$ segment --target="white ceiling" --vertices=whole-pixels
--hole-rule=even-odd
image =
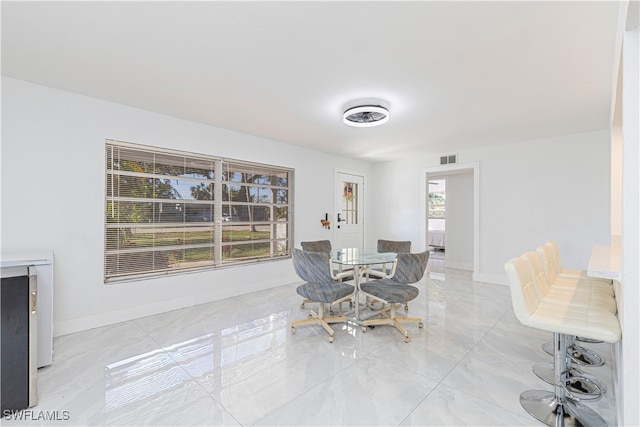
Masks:
[[[501,144],[607,128],[611,122],[611,107],[619,4],[614,1],[467,2],[401,1],[375,2],[358,1],[244,2],[99,2],[2,2],[2,74],[11,77],[276,140],[373,161],[389,160],[410,152],[453,153],[480,145]],[[342,124],[342,111],[360,101],[380,102],[391,110],[390,123],[374,128],[353,128]]]

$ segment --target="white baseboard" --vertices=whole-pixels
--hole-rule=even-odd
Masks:
[[[488,283],[508,286],[508,282],[506,276],[497,274],[477,273],[473,273],[472,280],[474,281]]]
[[[445,263],[445,267],[448,268],[458,269],[468,271],[473,271],[473,266],[472,262],[471,264],[464,262],[459,262],[446,260]]]
[[[246,293],[269,289],[274,287],[281,286],[287,283],[294,283],[296,278],[289,278],[284,283],[280,280],[276,283],[269,283],[265,282],[257,283],[252,289],[239,292],[237,289],[229,288],[226,292],[219,289],[215,292],[187,296],[143,305],[139,305],[123,309],[86,316],[80,318],[61,321],[54,324],[54,336],[60,336],[114,324],[184,308],[232,297],[241,295]]]

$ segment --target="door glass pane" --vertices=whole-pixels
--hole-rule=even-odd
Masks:
[[[358,183],[347,182],[343,182],[343,194],[342,213],[346,224],[350,224],[354,225],[359,223],[358,199],[359,195],[359,187]]]

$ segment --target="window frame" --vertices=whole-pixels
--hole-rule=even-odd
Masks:
[[[105,284],[130,281],[286,259],[291,257],[290,250],[293,241],[293,203],[294,169],[285,167],[106,139],[105,144],[104,254],[103,276]],[[119,154],[129,152],[129,157],[118,157],[118,164],[128,161],[146,170],[138,171],[115,168],[115,151]],[[231,195],[230,186],[244,185],[245,200],[231,200],[240,194]],[[232,219],[227,215],[232,206],[245,217]],[[194,164],[208,164],[207,168],[201,169],[202,177],[189,171],[200,170]],[[189,190],[192,195],[185,198],[177,188],[181,180],[183,191]],[[232,179],[239,175],[246,181],[250,179],[262,182],[237,182]],[[124,243],[122,236],[127,236],[129,247]],[[146,197],[138,197],[137,191],[145,193]],[[156,162],[156,158],[165,159],[166,163]],[[188,182],[199,183],[190,188]],[[166,173],[158,173],[158,169],[164,169]],[[135,207],[127,209],[127,202]],[[184,240],[179,244],[181,232]],[[183,160],[184,165],[179,165],[178,160]],[[156,263],[156,257],[164,261]],[[163,209],[167,211],[163,218]]]

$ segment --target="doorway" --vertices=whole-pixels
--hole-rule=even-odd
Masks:
[[[444,274],[446,241],[445,240],[446,232],[446,214],[447,210],[446,195],[446,177],[430,177],[428,183],[428,203],[427,226],[427,246],[429,250],[430,272]]]
[[[479,166],[476,162],[471,164],[449,165],[425,169],[425,206],[424,213],[426,237],[426,245],[433,254],[434,265],[438,265],[438,258],[442,259],[442,271],[444,267],[472,271],[474,281],[479,271]],[[442,213],[438,214],[433,211],[434,201],[439,199],[443,202]],[[434,194],[440,192],[438,196]]]

